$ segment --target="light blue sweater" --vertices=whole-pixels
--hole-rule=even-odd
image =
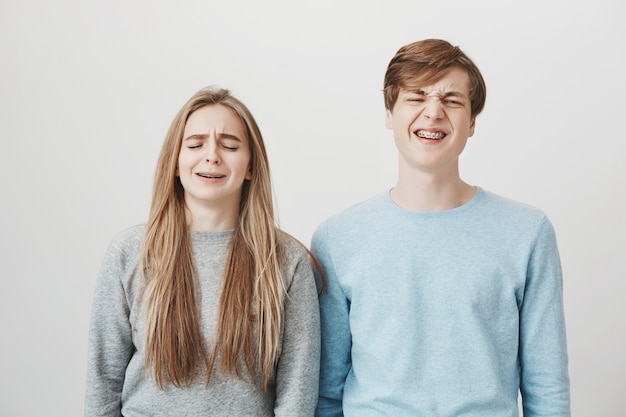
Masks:
[[[423,213],[407,211],[395,206],[387,191],[324,221],[313,235],[312,250],[322,264],[328,279],[327,290],[320,300],[322,327],[322,359],[317,416],[411,416],[518,417],[518,389],[522,394],[525,417],[570,415],[568,366],[562,292],[562,274],[554,230],[546,216],[539,210],[477,188],[475,196],[463,206],[447,211]]]

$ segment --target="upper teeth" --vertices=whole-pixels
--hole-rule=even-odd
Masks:
[[[420,130],[415,133],[420,137],[431,139],[440,139],[444,137],[446,133],[440,132],[436,132],[438,133],[433,132],[429,132],[424,130]]]
[[[199,175],[208,178],[219,178],[223,176],[221,175],[209,174],[201,173],[197,174]]]

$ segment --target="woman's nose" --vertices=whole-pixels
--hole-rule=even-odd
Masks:
[[[206,161],[208,162],[212,162],[216,164],[220,164],[220,159],[217,144],[213,143],[209,143],[207,147],[206,157]]]

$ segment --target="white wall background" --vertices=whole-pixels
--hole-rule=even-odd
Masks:
[[[147,218],[154,166],[166,129],[179,107],[198,89],[211,83],[229,88],[253,110],[267,141],[281,226],[307,244],[317,224],[330,215],[395,184],[396,158],[391,132],[385,129],[381,87],[386,65],[399,47],[420,38],[441,37],[461,46],[480,66],[488,84],[488,101],[461,163],[466,181],[543,208],[556,226],[564,269],[573,407],[575,416],[614,417],[623,415],[626,333],[622,300],[626,291],[625,241],[626,229],[626,151],[624,127],[626,101],[624,4],[618,0],[544,1],[503,2],[495,1],[262,1],[2,0],[0,7],[0,280],[0,416],[82,416],[88,322],[94,284],[106,246],[116,233]]]

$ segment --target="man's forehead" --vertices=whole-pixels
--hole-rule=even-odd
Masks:
[[[469,88],[465,86],[461,86],[453,84],[435,84],[431,85],[407,88],[401,88],[401,94],[416,94],[430,96],[448,96],[452,95],[457,96],[469,96]]]
[[[470,88],[470,82],[468,72],[460,68],[452,68],[442,76],[435,80],[427,83],[422,82],[413,84],[409,83],[400,89],[410,93],[417,93],[429,95],[431,94],[440,95],[446,95],[453,93],[456,95],[462,95],[469,96]]]

